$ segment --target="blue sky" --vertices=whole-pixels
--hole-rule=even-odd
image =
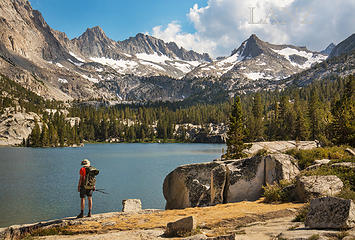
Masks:
[[[228,55],[253,33],[261,39],[268,42],[278,44],[292,44],[298,46],[306,46],[309,50],[319,51],[324,49],[332,42],[337,44],[355,32],[355,0],[349,0],[130,0],[30,0],[34,9],[40,10],[48,24],[53,28],[66,33],[69,38],[79,37],[88,27],[99,26],[105,31],[108,37],[114,40],[123,40],[135,35],[140,32],[149,34],[168,42],[173,41],[188,50],[192,49],[201,53],[206,52],[215,57]]]
[[[187,19],[186,15],[196,2],[201,6],[206,5],[207,0],[173,0],[79,0],[30,0],[32,7],[40,11],[49,25],[54,29],[65,32],[70,39],[80,36],[88,27],[101,26],[108,36],[115,40],[123,40],[140,32],[150,32],[154,26],[160,25],[164,25],[172,21],[178,21],[183,26],[182,30],[188,32],[194,32],[193,24]]]

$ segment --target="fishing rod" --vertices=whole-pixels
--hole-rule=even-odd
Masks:
[[[110,194],[104,191],[106,189],[95,189],[95,191],[105,194]]]

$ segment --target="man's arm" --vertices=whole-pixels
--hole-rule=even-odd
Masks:
[[[78,186],[78,192],[80,192],[80,185],[81,187],[83,180],[84,182],[84,176],[81,176],[81,174],[79,179]]]

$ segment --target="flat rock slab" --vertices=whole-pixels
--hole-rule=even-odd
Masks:
[[[307,240],[311,239],[324,240],[332,240],[337,239],[339,238],[335,238],[341,233],[340,231],[330,230],[322,230],[316,229],[318,230],[313,230],[305,228],[298,228],[294,229],[282,232],[276,239],[298,240]]]
[[[163,233],[164,233],[164,229],[151,229],[147,230],[143,230],[121,231],[113,231],[108,233],[100,234],[91,234],[69,235],[64,235],[48,236],[38,237],[36,237],[32,239],[51,240],[156,240],[167,239],[162,237]]]
[[[270,142],[256,142],[252,143],[252,147],[247,150],[243,150],[248,154],[254,154],[263,149],[267,150],[270,153],[283,153],[287,151],[288,150],[296,148],[299,149],[305,150],[315,148],[317,147],[317,143],[314,141],[272,141]]]
[[[355,206],[352,200],[348,200],[334,197],[324,197],[311,200],[310,205],[310,210],[306,218],[305,223],[306,227],[320,229],[345,229],[355,227]]]

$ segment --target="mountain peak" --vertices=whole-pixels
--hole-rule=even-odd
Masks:
[[[248,40],[260,40],[257,36],[256,34],[252,34],[249,38]]]
[[[95,26],[91,28],[86,28],[88,29],[84,32],[83,36],[85,34],[90,35],[94,35],[100,38],[107,38],[106,34],[105,33],[101,27],[99,26]]]
[[[246,58],[250,58],[255,57],[259,55],[264,51],[265,43],[256,36],[256,34],[252,34],[248,39],[243,42],[239,48],[233,50],[231,54],[231,55],[238,54],[242,57]]]
[[[333,43],[332,43],[328,45],[326,49],[322,50],[320,53],[327,55],[329,55],[334,48],[335,48],[335,44]]]
[[[343,54],[345,54],[355,50],[355,33],[353,33],[353,34],[338,44],[334,47],[329,55],[329,58],[342,55]]]

